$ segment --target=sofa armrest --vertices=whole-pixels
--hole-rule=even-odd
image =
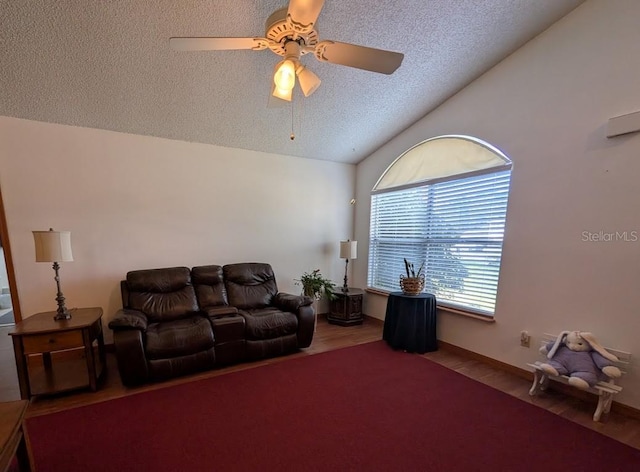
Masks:
[[[202,312],[211,318],[214,319],[223,317],[238,314],[238,308],[231,306],[216,306],[212,307],[209,307],[202,310]]]
[[[306,306],[312,305],[313,301],[311,297],[304,295],[294,295],[286,293],[280,292],[276,294],[273,300],[273,304],[283,311],[297,313],[300,308]]]
[[[125,386],[133,386],[145,383],[149,380],[149,372],[144,348],[143,331],[136,329],[117,329],[114,333],[114,341],[116,358],[121,380]]]
[[[148,320],[145,314],[137,310],[123,309],[116,312],[115,316],[109,323],[109,328],[113,330],[120,330],[135,329],[143,331],[146,331],[148,324]]]

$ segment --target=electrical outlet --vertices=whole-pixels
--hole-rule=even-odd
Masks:
[[[521,331],[520,336],[520,346],[529,348],[530,346],[530,340],[531,340],[530,336],[527,331]]]

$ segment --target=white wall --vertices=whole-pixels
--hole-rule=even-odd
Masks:
[[[272,263],[280,290],[299,294],[301,288],[292,281],[304,272],[317,268],[338,283],[342,280],[344,267],[338,253],[339,240],[352,236],[352,208],[349,203],[354,194],[355,166],[90,129],[0,117],[0,177],[19,295],[23,316],[56,309],[54,273],[49,264],[35,263],[32,230],[71,230],[74,262],[61,264],[61,283],[68,307],[103,306],[105,324],[121,305],[119,282],[129,270],[253,261]],[[113,339],[107,328],[107,342]]]
[[[537,356],[537,350],[519,347],[519,331],[526,329],[533,335],[532,345],[537,344],[542,333],[574,329],[594,332],[603,344],[640,354],[640,241],[584,242],[583,231],[608,233],[640,231],[640,199],[637,192],[640,175],[640,133],[612,139],[605,138],[606,121],[611,117],[640,110],[640,62],[638,58],[640,4],[637,0],[588,1],[357,166],[356,238],[360,241],[361,257],[354,261],[355,286],[366,286],[370,191],[380,175],[398,155],[422,140],[444,134],[465,134],[481,138],[503,150],[514,163],[495,323],[491,324],[447,313],[439,313],[438,339],[522,368]],[[635,366],[623,381],[625,389],[617,400],[640,409],[640,366]],[[386,298],[367,294],[365,313],[383,319]]]

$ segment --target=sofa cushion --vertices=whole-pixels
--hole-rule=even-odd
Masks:
[[[258,340],[247,340],[245,349],[247,358],[250,360],[256,360],[285,354],[294,351],[298,348],[296,335],[288,335],[277,338]]]
[[[157,322],[178,319],[198,311],[198,305],[194,289],[191,283],[190,270],[184,266],[171,268],[132,271],[127,274],[128,302],[126,308],[142,311],[146,314],[150,322]]]
[[[228,304],[226,289],[224,284],[222,266],[216,265],[201,266],[193,267],[191,271],[192,282],[194,286],[199,306],[203,309],[215,306],[223,306]]]
[[[248,340],[259,340],[275,338],[296,333],[298,325],[298,320],[295,314],[288,312],[284,312],[273,307],[254,309],[244,310],[239,310],[239,314],[245,318],[245,335]]]
[[[181,375],[185,375],[214,368],[216,364],[217,354],[212,348],[208,350],[189,355],[162,359],[149,359],[148,364],[150,378],[155,381],[169,379]]]
[[[274,297],[278,291],[274,273],[270,265],[265,263],[237,263],[223,266],[223,273],[228,296],[229,304],[240,309],[251,309],[267,307],[271,305]]]
[[[161,359],[191,355],[212,348],[214,344],[213,330],[208,319],[202,316],[192,316],[182,319],[150,324],[147,329],[145,350],[148,359]]]
[[[127,283],[130,291],[139,292],[166,293],[178,290],[191,283],[191,279],[190,270],[186,267],[173,267],[171,268],[151,269],[131,271],[127,273]]]

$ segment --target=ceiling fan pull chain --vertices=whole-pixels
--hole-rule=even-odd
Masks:
[[[293,140],[295,139],[294,126],[294,102],[295,101],[291,100],[291,129],[290,140],[294,141]]]

